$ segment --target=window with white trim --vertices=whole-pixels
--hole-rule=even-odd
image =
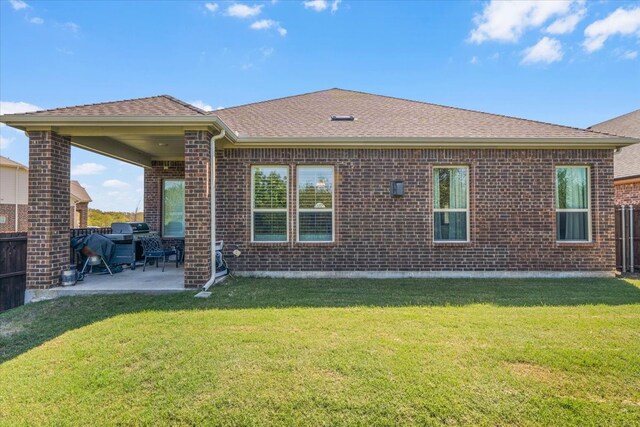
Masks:
[[[556,168],[556,236],[558,241],[579,242],[591,241],[591,214],[590,191],[590,168],[587,166],[560,166]]]
[[[469,172],[468,166],[435,166],[433,170],[433,207],[434,241],[454,241],[465,242],[469,240]]]
[[[297,186],[298,214],[297,230],[299,242],[334,242],[334,168],[330,166],[298,166]]]
[[[252,166],[252,242],[288,242],[288,166]]]

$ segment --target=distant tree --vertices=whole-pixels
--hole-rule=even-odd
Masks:
[[[124,212],[104,211],[97,209],[89,208],[88,217],[88,226],[105,227],[110,227],[113,222],[129,222],[133,218],[137,221],[144,221],[144,212]]]

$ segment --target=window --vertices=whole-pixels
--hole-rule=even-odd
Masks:
[[[589,167],[585,166],[562,166],[556,168],[556,219],[557,241],[591,241],[591,234],[590,193]]]
[[[184,237],[185,212],[184,208],[185,202],[185,193],[184,180],[180,179],[166,179],[163,183],[163,237],[175,237],[180,238]]]
[[[298,242],[332,242],[334,238],[334,169],[330,166],[299,166],[298,171]]]
[[[252,171],[252,242],[288,242],[288,166],[253,166]]]
[[[438,166],[433,168],[434,197],[434,241],[468,241],[468,233],[469,215],[468,206],[469,202],[468,179],[468,167],[462,166],[442,167]]]

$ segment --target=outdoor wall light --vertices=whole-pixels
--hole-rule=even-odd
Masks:
[[[390,191],[392,196],[395,197],[400,197],[404,196],[404,181],[400,180],[395,180],[391,181],[391,187]]]

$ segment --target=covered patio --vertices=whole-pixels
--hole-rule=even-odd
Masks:
[[[27,262],[27,292],[35,300],[55,296],[87,293],[176,291],[204,286],[215,273],[215,265],[212,261],[212,244],[215,240],[213,223],[214,153],[215,139],[221,139],[227,131],[215,116],[167,95],[133,100],[57,109],[2,117],[2,121],[8,125],[25,131],[29,138],[29,198]],[[75,287],[61,288],[61,272],[69,268],[69,231],[68,222],[69,210],[70,149],[71,145],[139,166],[144,167],[144,207],[145,221],[169,247],[177,240],[184,241],[184,264],[178,268],[168,265],[164,273],[152,267],[143,273],[141,267],[110,276],[89,276]],[[170,196],[173,203],[165,202]]]
[[[25,303],[41,301],[66,296],[78,296],[100,294],[133,293],[142,293],[151,294],[181,292],[185,291],[182,267],[176,269],[175,264],[169,264],[163,273],[161,268],[150,266],[143,272],[141,267],[134,270],[127,268],[112,276],[107,273],[92,274],[85,276],[84,280],[73,286],[58,286],[47,289],[29,289],[25,295]]]

